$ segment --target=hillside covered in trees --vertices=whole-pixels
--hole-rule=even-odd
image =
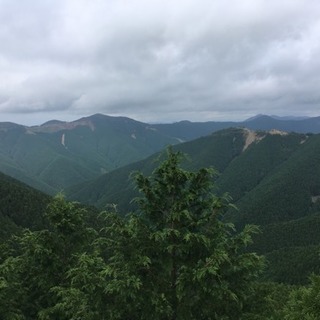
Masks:
[[[23,228],[39,229],[44,228],[43,213],[51,200],[51,197],[24,184],[10,177],[0,173],[0,226],[1,224],[0,233],[0,239],[3,240],[11,236],[11,234],[17,232]]]
[[[141,319],[141,312],[159,314],[159,319],[191,319],[242,319],[297,319],[308,308],[317,320],[312,294],[317,290],[319,269],[320,158],[320,135],[277,131],[254,131],[244,128],[230,128],[187,142],[174,145],[169,153],[161,152],[78,184],[72,185],[63,191],[69,199],[78,201],[90,207],[68,202],[60,195],[54,199],[4,174],[0,175],[1,204],[0,209],[1,232],[0,303],[5,319],[102,319],[106,313],[110,319],[126,319],[123,306],[133,304],[129,319]],[[227,303],[217,302],[216,315],[211,315],[212,303],[196,308],[192,299],[200,305],[196,291],[197,285],[205,290],[199,296],[212,294],[212,300],[222,295]],[[43,128],[34,128],[37,138],[60,134],[57,128],[66,124],[54,122],[45,124]],[[203,269],[203,278],[197,278],[198,268],[212,252],[216,253],[214,269]],[[172,212],[172,207],[177,217],[172,218],[182,230],[176,231],[168,222],[153,220]],[[206,210],[217,212],[213,228],[207,217],[197,225],[194,215],[205,214]],[[161,283],[161,279],[172,279],[174,273],[183,277],[182,286],[170,284],[176,289],[164,289],[169,283]],[[169,170],[175,170],[173,182],[180,188],[178,194],[168,189]],[[210,289],[201,281],[214,274],[219,278]],[[243,286],[232,268],[237,269],[243,276],[248,275],[248,286]],[[29,156],[16,146],[13,158],[22,159]],[[169,258],[177,246],[177,271]],[[180,290],[190,290],[193,296],[180,296]],[[25,134],[17,140],[24,144],[31,133]],[[76,135],[88,127],[75,125]],[[257,259],[251,266],[246,254]],[[128,122],[129,133],[137,124]],[[209,230],[218,232],[216,240]],[[156,279],[150,276],[157,273],[162,276]],[[162,201],[168,206],[160,210]],[[191,257],[198,257],[199,266]],[[82,305],[83,309],[77,311],[76,306]],[[98,134],[88,128],[91,135]],[[252,223],[260,229],[249,227]],[[63,146],[63,152],[71,152]]]
[[[261,115],[242,122],[196,122],[184,121],[168,124],[148,124],[124,117],[113,117],[101,114],[96,114],[70,122],[52,120],[38,126],[27,126],[6,122],[0,122],[0,171],[48,194],[53,195],[76,184],[84,183],[116,169],[140,160],[160,151],[168,145],[173,145],[207,136],[220,130],[234,127],[268,131],[274,129],[290,132],[309,133],[320,133],[320,123],[318,117],[296,120],[287,120]]]
[[[60,195],[51,201],[42,214],[44,228],[30,227],[2,244],[0,255],[0,313],[4,319],[149,319],[151,314],[154,319],[308,319],[319,318],[317,295],[320,279],[314,275],[306,286],[293,286],[266,281],[265,270],[269,257],[264,258],[258,253],[263,244],[262,238],[252,243],[252,238],[256,238],[259,229],[250,225],[235,229],[234,224],[223,221],[232,207],[229,196],[216,194],[212,181],[213,169],[186,170],[180,167],[181,154],[170,150],[160,165],[155,168],[149,177],[138,171],[133,178],[140,195],[135,200],[137,210],[123,217],[118,214],[114,205],[97,215],[93,215],[86,209],[76,204],[68,202]],[[314,216],[300,222],[307,228]],[[286,226],[295,232],[295,223]],[[279,235],[276,224],[272,232]]]
[[[289,133],[278,131],[253,131],[241,128],[223,130],[195,140],[174,146],[174,148],[188,155],[181,165],[187,170],[197,170],[202,167],[214,167],[219,173],[214,180],[217,194],[230,193],[237,210],[229,209],[225,217],[225,221],[231,221],[240,229],[249,223],[259,225],[264,232],[255,236],[255,250],[269,257],[268,271],[265,279],[280,281],[291,284],[307,283],[309,274],[320,270],[317,255],[318,236],[317,221],[319,215],[320,173],[320,135]],[[136,170],[140,170],[149,175],[154,169],[161,154],[157,154],[142,161],[134,163],[111,172],[83,185],[74,186],[66,190],[71,199],[93,204],[102,208],[109,203],[117,204],[120,215],[134,209],[134,203],[130,200],[138,194],[129,175]],[[304,235],[308,229],[308,236]]]

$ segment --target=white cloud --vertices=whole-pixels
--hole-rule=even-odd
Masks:
[[[15,0],[0,0],[0,41],[4,44],[0,50],[0,115],[41,112],[48,117],[58,111],[62,118],[99,112],[129,116],[146,121],[190,119],[190,120],[239,119],[259,113],[318,115],[320,100],[317,87],[320,80],[319,50],[320,46],[320,2],[313,0],[244,0],[240,1],[184,0],[108,0],[31,0],[27,2]]]

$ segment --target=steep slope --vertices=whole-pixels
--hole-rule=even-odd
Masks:
[[[0,231],[0,239],[2,240],[7,238],[12,234],[18,231],[20,227],[27,228],[38,229],[43,227],[43,219],[42,215],[51,199],[50,197],[4,174],[0,173],[0,222],[1,226]]]
[[[253,243],[250,249],[259,253],[265,254],[269,262],[266,269],[265,279],[293,284],[303,284],[307,283],[309,275],[313,272],[320,273],[319,257],[320,247],[320,235],[319,231],[320,225],[320,211],[295,220],[291,220],[286,222],[274,223],[267,225],[261,226],[261,233],[256,235]]]
[[[299,146],[288,159],[278,166],[253,189],[242,197],[237,203],[239,210],[235,215],[235,220],[242,224],[249,223],[256,223],[262,225],[296,219],[319,210],[320,188],[320,135],[311,135],[306,139],[302,139]]]
[[[91,180],[105,173],[142,159],[162,149],[169,144],[173,145],[185,141],[189,141],[212,133],[225,128],[236,127],[269,130],[274,129],[299,132],[320,132],[320,118],[310,118],[298,120],[288,120],[265,116],[258,116],[243,122],[195,122],[185,121],[169,124],[157,124],[151,125],[123,117],[113,117],[98,114],[71,122],[52,120],[40,126],[27,127],[11,123],[0,123],[0,171],[1,171],[49,194],[53,194],[75,184]]]
[[[178,145],[173,148],[188,154],[189,159],[182,164],[189,169],[195,169],[212,166],[219,170],[220,174],[216,179],[217,193],[229,192],[233,198],[238,210],[230,210],[224,218],[236,223],[237,229],[241,229],[247,222],[261,225],[262,233],[257,235],[252,249],[266,255],[269,261],[264,279],[295,284],[306,283],[310,272],[320,272],[318,260],[319,245],[320,201],[320,135],[312,135],[289,133],[273,130],[269,132],[260,131],[256,132],[239,128],[222,130],[211,135]],[[149,174],[156,165],[155,160],[160,157],[158,153],[144,160],[113,171],[93,181],[89,185],[77,186],[69,190],[73,199],[84,200],[88,203],[97,205],[103,208],[109,203],[118,204],[119,212],[124,214],[134,207],[130,201],[137,195],[133,188],[133,184],[129,177],[132,171],[139,170]]]
[[[190,161],[185,161],[184,166],[189,169],[198,169],[201,167],[213,167],[220,172],[220,176],[217,180],[217,185],[221,192],[229,191],[236,200],[241,198],[245,194],[252,189],[277,166],[290,157],[293,152],[301,146],[300,142],[305,140],[307,136],[296,134],[286,135],[262,132],[254,133],[247,129],[237,128],[233,128],[220,131],[206,137],[201,138],[175,146],[175,149],[187,154]],[[156,166],[155,160],[159,155],[154,155],[145,160],[129,165],[104,175],[84,186],[75,186],[67,191],[71,198],[100,206],[103,206],[108,203],[118,203],[121,208],[126,209],[129,207],[129,199],[133,197],[132,185],[128,179],[132,171],[141,170],[148,173]]]
[[[236,159],[230,164],[219,178],[217,182],[221,190],[228,191],[231,195],[234,201],[238,201],[250,191],[260,184],[267,176],[272,175],[275,169],[291,157],[295,151],[299,149],[308,138],[306,135],[292,133],[288,134],[284,132],[273,130],[267,133],[262,131],[253,131],[247,130],[246,137],[246,145],[241,156]]]
[[[70,123],[55,121],[51,121],[41,126],[35,127],[26,127],[8,123],[0,123],[0,171],[5,173],[48,193],[55,193],[71,185],[95,178],[101,174],[134,161],[139,160],[161,149],[169,144],[176,144],[178,140],[161,134],[146,124],[122,117],[117,118],[100,115],[96,115],[81,119]]]
[[[131,173],[138,170],[149,174],[158,165],[160,154],[155,154],[148,158],[139,162],[133,163],[104,175],[93,181],[87,184],[76,186],[66,190],[71,199],[79,200],[92,205],[96,205],[102,207],[109,203],[117,203],[122,210],[129,209],[131,200],[135,194],[130,176]],[[186,161],[185,165],[186,167],[195,169],[203,166],[207,166],[209,160],[212,165],[219,170],[223,170],[228,164],[235,157],[240,153],[244,146],[245,141],[241,129],[231,129],[228,131],[223,131],[186,143],[175,146],[175,148],[192,156],[197,155],[197,161]],[[221,152],[214,152],[214,150],[220,150]],[[210,145],[210,150],[206,147]]]

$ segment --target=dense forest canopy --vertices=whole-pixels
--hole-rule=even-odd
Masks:
[[[65,200],[62,195],[56,196],[49,204],[43,217],[43,229],[26,229],[0,246],[0,312],[3,319],[142,319],[227,319],[318,319],[320,315],[318,297],[320,277],[313,275],[308,286],[302,287],[262,281],[265,259],[247,248],[258,231],[256,226],[246,225],[243,230],[236,230],[233,224],[224,221],[225,214],[231,206],[229,195],[216,196],[212,178],[215,173],[212,169],[187,170],[180,167],[182,154],[169,149],[165,160],[148,176],[138,172],[133,177],[140,196],[134,199],[138,209],[124,217],[118,214],[115,205],[97,215],[92,215],[89,209]]]

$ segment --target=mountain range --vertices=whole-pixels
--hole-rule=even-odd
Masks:
[[[320,117],[302,119],[280,120],[269,116],[261,115],[243,122],[193,122],[185,121],[169,124],[149,124],[122,117],[112,117],[100,114],[69,122],[54,120],[46,122],[42,125],[29,127],[7,122],[0,122],[0,171],[28,184],[40,190],[52,195],[73,185],[84,182],[98,177],[102,174],[136,161],[141,160],[169,145],[173,145],[199,138],[225,128],[236,127],[244,127],[254,130],[267,130],[276,129],[290,132],[311,133],[320,133]]]
[[[186,169],[196,170],[202,167],[214,167],[219,173],[215,179],[216,191],[219,195],[229,192],[238,210],[230,209],[226,214],[225,219],[234,223],[239,230],[246,224],[258,224],[263,232],[255,237],[254,250],[266,255],[271,262],[267,274],[268,279],[291,283],[305,282],[309,273],[320,271],[318,257],[320,237],[319,233],[320,217],[320,134],[288,133],[276,130],[267,131],[254,131],[244,128],[231,128],[222,130],[201,138],[177,145],[173,148],[182,152],[188,156],[183,165]],[[104,209],[110,204],[117,204],[120,215],[135,209],[132,199],[137,196],[131,173],[135,171],[141,171],[147,174],[151,173],[163,156],[163,153],[158,153],[138,162],[133,163],[103,175],[92,181],[66,190],[69,197]]]
[[[275,130],[267,131],[254,131],[244,128],[231,128],[218,131],[210,135],[177,145],[173,148],[186,154],[188,159],[183,164],[188,169],[194,170],[204,167],[214,167],[219,174],[215,182],[220,193],[229,192],[235,202],[246,213],[237,213],[235,220],[240,220],[244,223],[257,221],[261,224],[284,221],[307,214],[320,198],[320,176],[318,172],[320,168],[320,135],[309,134],[289,133]],[[128,210],[130,206],[123,195],[130,190],[129,200],[134,196],[130,176],[131,172],[140,171],[150,174],[157,164],[157,158],[162,155],[158,153],[143,160],[129,164],[105,174],[83,184],[75,185],[65,190],[70,197],[102,208],[109,203],[117,203],[119,207]],[[268,197],[269,207],[261,208],[259,204]],[[282,201],[285,209],[282,214],[277,213],[281,209]],[[289,204],[286,200],[291,203],[292,210],[288,212]],[[302,183],[306,187],[300,191]],[[287,199],[286,192],[290,195]],[[295,194],[295,199],[290,198]],[[270,214],[277,211],[275,215]],[[271,199],[278,199],[272,202]]]
[[[49,194],[54,194],[71,185],[91,179],[116,168],[141,159],[161,149],[167,145],[178,143],[178,140],[165,135],[146,124],[138,122],[128,118],[117,118],[100,115],[95,115],[87,118],[83,118],[73,122],[50,121],[40,126],[28,127],[10,123],[0,123],[0,171],[5,173]]]
[[[320,220],[320,118],[292,119],[278,119],[262,115],[243,122],[210,122],[196,123],[185,121],[169,124],[146,124],[127,118],[105,116],[99,114],[72,122],[50,121],[40,126],[27,127],[12,123],[0,123],[0,178],[1,200],[0,204],[1,240],[24,228],[38,229],[43,226],[43,213],[51,198],[47,195],[63,190],[68,198],[103,209],[110,204],[116,204],[120,215],[135,209],[132,199],[137,195],[131,173],[138,170],[149,175],[165,155],[164,149],[169,145],[187,155],[182,165],[185,169],[196,170],[202,167],[212,167],[218,172],[214,181],[218,196],[228,192],[232,198],[237,210],[231,208],[225,215],[225,219],[234,223],[239,230],[247,223],[258,224],[262,232],[256,235],[251,249],[267,256],[269,263],[266,274],[267,280],[291,283],[305,283],[310,272],[320,272],[318,257],[320,238],[319,230]]]

